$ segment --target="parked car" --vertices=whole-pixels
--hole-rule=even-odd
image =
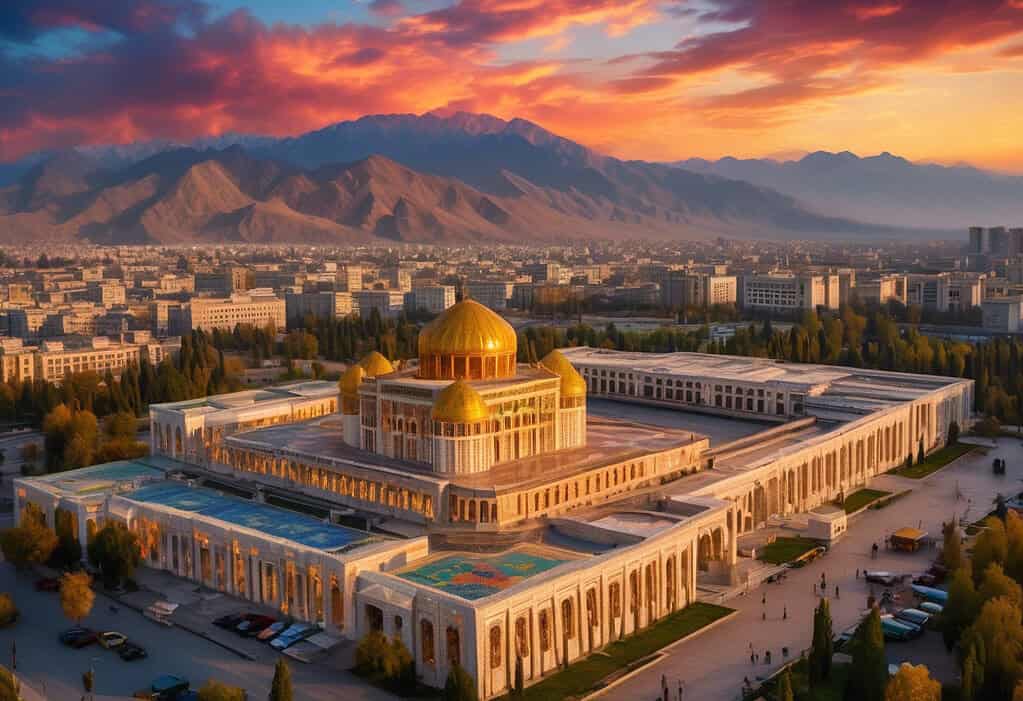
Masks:
[[[902,621],[906,621],[922,628],[924,628],[930,619],[931,615],[919,609],[911,608],[907,608],[895,613],[895,619]]]
[[[279,621],[272,624],[256,635],[257,640],[268,642],[275,638],[286,629],[288,628],[289,624],[285,621]]]
[[[898,574],[886,571],[865,571],[865,581],[880,584],[887,586],[892,586],[902,581],[904,575],[898,575]]]
[[[269,616],[254,614],[248,617],[236,626],[235,632],[246,637],[252,637],[276,622],[276,619]]]
[[[228,614],[214,619],[213,624],[219,627],[230,630],[235,628],[240,623],[244,620],[244,615],[240,614]]]
[[[895,620],[893,616],[886,615],[881,617],[881,623],[883,635],[886,640],[897,641],[905,641],[910,640],[920,635],[922,629],[906,622]]]
[[[914,594],[919,598],[926,601],[931,601],[943,605],[948,601],[948,592],[940,589],[914,584],[911,587]]]
[[[314,624],[308,623],[296,623],[287,629],[274,639],[270,643],[273,648],[279,650],[284,650],[292,645],[313,635],[318,631],[318,627]]]
[[[915,584],[924,586],[933,587],[939,582],[936,576],[928,572],[918,575],[912,579],[912,583]]]
[[[190,683],[186,679],[173,675],[164,675],[154,680],[149,688],[136,692],[133,697],[152,701],[179,701],[189,690]]]
[[[85,647],[97,641],[97,633],[90,629],[78,626],[76,626],[61,633],[59,637],[60,642],[70,647],[77,649]]]
[[[933,616],[941,614],[943,611],[943,606],[934,602],[929,601],[925,601],[918,604],[916,608]]]
[[[116,648],[124,644],[127,640],[127,636],[121,633],[112,631],[102,633],[98,637],[98,641],[101,646],[108,649]]]
[[[146,658],[148,655],[146,650],[141,646],[130,641],[126,641],[117,648],[117,653],[123,661],[132,661]]]
[[[34,585],[35,591],[57,592],[60,588],[60,579],[49,577],[44,577],[35,581]]]
[[[835,638],[833,648],[835,652],[841,651],[854,637],[859,624],[858,623],[851,626],[844,630]]]

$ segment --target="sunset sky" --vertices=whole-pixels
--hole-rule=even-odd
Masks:
[[[0,161],[38,149],[165,137],[181,139],[227,132],[294,134],[367,114],[459,109],[527,119],[598,150],[624,158],[671,160],[696,156],[787,157],[819,149],[871,155],[885,150],[916,160],[970,164],[1023,173],[1023,0],[394,0],[3,0],[0,4]]]

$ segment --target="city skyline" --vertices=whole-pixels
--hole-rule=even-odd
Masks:
[[[39,149],[163,138],[182,140],[231,132],[289,135],[369,114],[464,110],[525,118],[600,151],[624,158],[671,160],[693,157],[790,157],[818,149],[872,155],[886,150],[917,161],[968,162],[984,168],[1023,171],[1023,147],[1014,141],[1013,116],[1018,112],[1023,54],[1023,2],[909,2],[773,3],[731,0],[671,4],[649,0],[470,1],[293,3],[286,9],[272,2],[133,0],[129,3],[81,3],[46,0],[0,10],[0,85],[9,105],[0,115],[0,160],[10,160]]]

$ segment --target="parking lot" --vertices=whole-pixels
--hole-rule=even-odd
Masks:
[[[0,564],[0,591],[11,592],[22,616],[16,625],[0,631],[0,660],[10,666],[12,643],[17,647],[17,671],[22,681],[52,700],[78,699],[82,696],[81,675],[92,667],[95,673],[96,698],[124,698],[145,687],[158,675],[173,674],[189,679],[196,689],[210,677],[246,689],[251,699],[267,698],[277,653],[261,643],[262,659],[250,661],[180,628],[162,626],[123,606],[115,613],[110,610],[111,600],[98,595],[92,613],[82,624],[99,631],[119,631],[148,650],[147,659],[124,662],[113,652],[94,644],[78,650],[59,644],[58,635],[73,625],[62,613],[57,593],[34,591],[35,575],[15,572],[9,564]],[[347,672],[326,663],[308,665],[291,661],[296,700],[333,701],[338,698],[369,701],[394,698],[367,685]]]

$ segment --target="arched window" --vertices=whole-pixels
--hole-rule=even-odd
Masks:
[[[573,604],[571,599],[565,599],[562,603],[562,611],[563,625],[566,637],[569,639],[573,639],[575,637],[575,633]]]
[[[550,650],[551,644],[551,639],[550,622],[548,613],[546,610],[540,612],[538,619],[540,642],[540,647],[542,652],[546,652]]]
[[[620,584],[616,582],[611,584],[609,589],[611,617],[616,618],[620,617],[622,613],[621,600],[621,588]]]
[[[521,658],[529,658],[529,646],[527,622],[523,616],[516,620],[515,627],[515,647],[517,656]]]
[[[457,628],[449,626],[446,631],[447,655],[448,663],[452,665],[461,663],[460,646],[460,633]]]
[[[491,669],[497,669],[501,667],[502,659],[502,632],[500,626],[492,626],[489,634],[490,656],[490,663]]]
[[[434,629],[432,622],[425,618],[421,620],[420,629],[422,663],[432,665],[435,663],[435,652]]]

